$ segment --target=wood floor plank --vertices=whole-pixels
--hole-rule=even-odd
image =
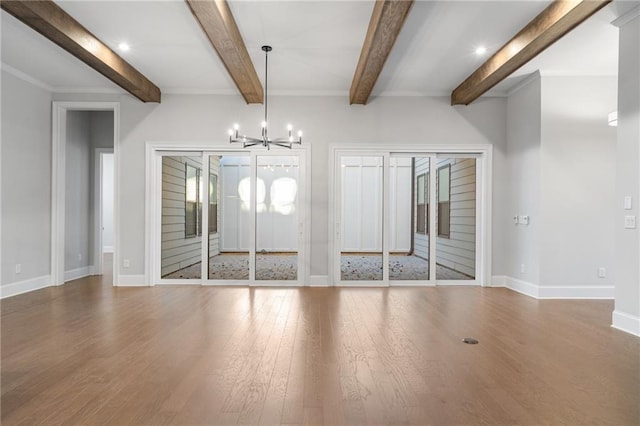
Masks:
[[[428,288],[257,288],[174,286],[147,288],[112,288],[107,279],[93,277],[1,300],[1,425],[64,424],[172,425],[285,424],[367,425],[372,424],[640,424],[640,339],[610,327],[613,302],[604,300],[536,300],[504,289],[468,287]],[[479,345],[464,345],[462,337],[476,337]]]

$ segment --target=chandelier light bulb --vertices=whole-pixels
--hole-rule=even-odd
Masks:
[[[261,127],[264,128],[268,127],[267,126],[267,122],[266,121],[262,121],[261,123]]]
[[[303,136],[303,132],[302,131],[298,131],[298,137],[302,137]]]
[[[293,126],[290,124],[287,125],[287,130],[290,131],[294,130],[293,129]]]
[[[236,122],[233,126],[234,130],[239,130],[239,124],[237,123]]]
[[[233,136],[233,132],[234,133],[232,129],[229,129],[228,131],[228,135],[231,136]]]

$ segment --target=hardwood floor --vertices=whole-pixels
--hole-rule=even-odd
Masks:
[[[137,425],[142,424],[322,424],[333,425],[384,424],[640,424],[640,339],[610,327],[612,301],[538,301],[504,289],[484,289],[471,287],[366,289],[304,288],[297,289],[185,287],[113,288],[94,277],[2,300],[2,401],[2,424],[81,424]],[[481,343],[472,346],[460,342],[463,337],[476,337]]]

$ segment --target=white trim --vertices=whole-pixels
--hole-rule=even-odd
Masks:
[[[47,275],[29,279],[0,286],[0,299],[2,299],[29,292],[48,287],[52,285],[51,275]]]
[[[151,285],[144,275],[123,275],[121,274],[118,281],[114,281],[114,286],[123,287],[147,287],[151,286]]]
[[[614,286],[542,286],[507,276],[498,276],[493,279],[505,287],[512,290],[537,299],[614,299]],[[495,288],[500,285],[494,285]]]
[[[614,310],[612,317],[612,327],[631,334],[638,336],[640,336],[640,317],[636,316],[626,313],[620,311]]]
[[[74,280],[86,277],[90,275],[91,275],[91,269],[94,267],[89,266],[86,266],[67,271],[65,271],[64,276],[65,283]]]
[[[329,275],[310,275],[307,281],[309,287],[329,287],[331,286],[329,278]]]
[[[4,71],[13,76],[21,80],[31,84],[46,91],[50,92],[54,92],[54,88],[40,80],[37,79],[3,62],[0,63],[0,68]]]
[[[516,279],[511,277],[505,276],[505,287],[509,289],[528,296],[535,298],[539,298],[539,288],[537,285],[524,281]]]
[[[79,111],[113,111],[114,117],[114,141],[113,145],[114,163],[114,234],[113,279],[114,283],[118,281],[119,272],[117,267],[120,255],[118,234],[119,228],[119,201],[118,197],[120,193],[119,180],[120,107],[120,103],[116,102],[80,102],[76,101],[66,102],[52,101],[52,158],[51,201],[51,275],[53,285],[62,285],[65,281],[64,261],[65,245],[65,191],[66,135],[66,118],[68,110]]]
[[[490,283],[487,284],[486,287],[506,287],[507,285],[507,277],[505,276],[493,276]]]
[[[640,17],[640,5],[630,10],[626,13],[618,17],[618,18],[611,22],[611,24],[619,28],[624,26],[631,21],[636,18]]]

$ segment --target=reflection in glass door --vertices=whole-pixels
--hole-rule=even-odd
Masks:
[[[249,258],[250,230],[250,158],[248,154],[234,154],[230,155],[209,155],[208,228],[209,232],[208,253],[208,278],[214,280],[248,280],[250,275]]]
[[[255,280],[286,281],[298,280],[298,189],[299,165],[298,156],[265,156],[256,156],[257,171],[255,205],[256,217]]]
[[[436,192],[435,196],[436,208],[436,280],[475,280],[476,276],[476,203],[477,199],[476,170],[476,159],[454,156],[441,155],[435,160],[436,178]]]
[[[383,230],[384,158],[380,156],[342,156],[341,161],[341,181],[340,261],[341,281],[379,281],[383,279]]]
[[[203,179],[202,156],[197,152],[192,155],[176,156],[162,156],[161,243],[161,278],[166,279],[174,279],[187,280],[201,278],[202,237],[203,187]]]
[[[425,281],[429,279],[429,175],[430,157],[392,156],[390,160],[390,186],[389,190],[390,214],[389,278],[391,281],[400,280],[416,281],[421,280]]]

